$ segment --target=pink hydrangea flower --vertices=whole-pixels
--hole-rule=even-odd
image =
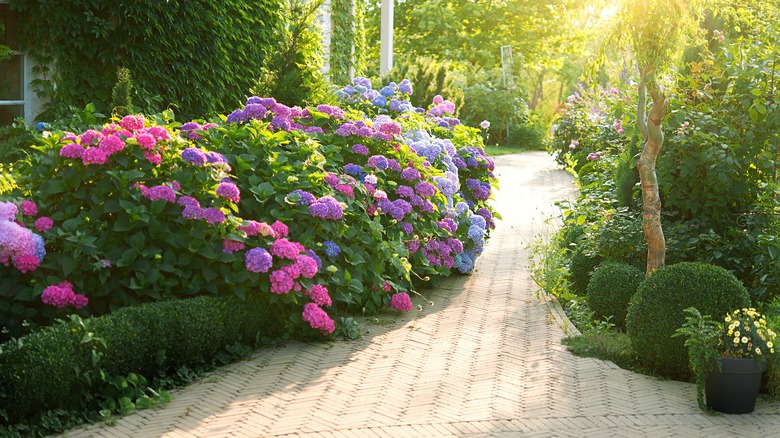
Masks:
[[[60,151],[59,155],[66,158],[82,158],[85,150],[83,147],[75,143],[70,143],[63,146]]]
[[[111,135],[101,140],[98,147],[103,151],[109,156],[124,149],[125,145],[124,141],[115,135]]]
[[[160,154],[153,152],[148,151],[144,151],[144,158],[148,161],[153,165],[155,166],[159,166],[160,165],[162,161],[162,157]]]
[[[17,205],[11,202],[0,202],[0,220],[5,221],[14,221],[18,213],[18,209]]]
[[[52,219],[48,217],[44,216],[39,218],[34,222],[34,224],[35,228],[40,232],[44,232],[46,231],[52,227],[54,223]]]
[[[310,279],[314,277],[318,271],[318,266],[316,261],[312,257],[305,255],[299,255],[296,259],[295,265],[296,264],[300,272],[304,277]]]
[[[226,217],[225,213],[216,208],[210,207],[202,210],[202,218],[210,224],[219,224],[224,223]]]
[[[301,250],[300,244],[292,242],[285,238],[281,238],[276,240],[272,245],[270,249],[271,254],[277,257],[285,258],[291,260],[296,260]]]
[[[313,302],[319,306],[323,306],[330,307],[332,304],[332,300],[328,293],[327,287],[319,284],[314,284],[310,291],[306,291],[306,293]]]
[[[223,252],[230,254],[234,252],[244,250],[245,246],[244,242],[234,240],[226,238],[223,242]]]
[[[293,280],[290,276],[286,271],[280,269],[273,271],[270,275],[271,288],[270,289],[271,292],[277,294],[288,294],[293,287]]]
[[[404,311],[410,311],[413,307],[411,300],[408,294],[404,292],[394,294],[391,298],[391,302],[390,305],[392,308]]]
[[[312,328],[319,330],[325,335],[330,334],[335,330],[335,324],[325,311],[320,308],[317,304],[312,302],[305,305],[302,314],[303,320],[309,323]]]
[[[277,220],[271,226],[272,230],[275,232],[275,236],[278,238],[284,237],[288,235],[289,233],[288,227],[283,223]]]
[[[152,186],[144,196],[153,201],[161,199],[171,203],[176,203],[176,196],[173,188],[167,185]]]
[[[82,160],[84,165],[95,164],[105,164],[108,160],[108,155],[102,150],[99,148],[93,147],[85,149],[85,150],[82,156]]]
[[[138,116],[128,115],[123,118],[120,122],[120,126],[124,129],[131,131],[136,131],[144,129],[144,120],[143,116]]]
[[[36,204],[33,202],[28,200],[24,200],[22,203],[20,208],[23,215],[28,216],[35,216],[38,214],[38,210]]]
[[[153,150],[156,145],[156,139],[151,133],[147,132],[142,132],[144,133],[140,133],[135,137],[140,147],[147,150]]]
[[[14,267],[18,270],[23,273],[36,270],[40,264],[40,260],[34,255],[22,255],[24,256],[14,257],[13,260]]]
[[[73,306],[78,309],[87,305],[89,300],[83,295],[74,293],[72,284],[66,281],[64,281],[58,284],[49,286],[42,292],[41,300],[45,303],[60,308],[68,306]]]

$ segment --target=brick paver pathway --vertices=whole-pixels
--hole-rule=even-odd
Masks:
[[[175,400],[165,407],[137,412],[118,420],[114,426],[94,425],[68,432],[67,437],[404,437],[485,436],[508,437],[557,436],[588,437],[663,437],[780,436],[780,404],[760,400],[752,416],[707,416],[697,409],[693,384],[659,380],[619,369],[611,363],[572,356],[559,342],[564,336],[565,319],[557,306],[537,294],[528,271],[527,244],[547,229],[543,219],[555,213],[554,202],[575,193],[569,176],[555,167],[548,155],[540,152],[499,157],[496,164],[501,186],[495,203],[503,217],[473,275],[447,279],[442,287],[426,294],[432,304],[418,298],[420,308],[399,317],[390,314],[362,319],[363,340],[322,344],[291,343],[284,347],[260,349],[248,360],[225,367],[197,383],[174,392]]]

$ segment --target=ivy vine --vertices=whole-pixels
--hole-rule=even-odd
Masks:
[[[356,31],[356,14],[353,14],[352,5],[354,0],[331,0],[331,16],[333,25],[332,30],[330,52],[330,73],[331,81],[336,84],[346,84],[350,82],[351,78],[351,71],[354,66],[354,54]]]
[[[257,78],[259,69],[277,49],[276,36],[278,27],[284,26],[282,0],[203,0],[196,2],[181,0],[160,1],[156,0],[115,1],[109,0],[64,0],[56,2],[45,0],[10,0],[11,8],[20,12],[20,45],[38,60],[39,74],[50,76],[51,81],[36,81],[36,92],[50,102],[43,117],[56,118],[67,114],[70,106],[83,107],[92,101],[99,111],[110,112],[111,93],[117,81],[117,68],[128,68],[135,84],[133,99],[137,110],[153,114],[171,106],[183,118],[228,112],[241,103]]]

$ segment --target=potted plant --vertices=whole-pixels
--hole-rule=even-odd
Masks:
[[[687,336],[685,345],[688,349],[690,366],[697,384],[697,400],[701,409],[733,414],[751,413],[754,409],[761,382],[761,377],[766,368],[767,358],[775,353],[774,344],[776,333],[767,327],[766,318],[753,308],[738,309],[725,316],[722,321],[715,321],[708,315],[702,315],[696,308],[688,308],[684,310],[690,314],[681,328],[677,330],[675,336]]]

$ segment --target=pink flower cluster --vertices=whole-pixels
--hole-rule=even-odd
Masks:
[[[332,305],[332,301],[325,286],[318,284],[314,284],[310,291],[305,291],[306,294],[316,305],[329,307]]]
[[[0,202],[0,262],[8,267],[12,261],[14,267],[22,273],[33,271],[38,268],[45,253],[43,239],[39,236],[35,235],[21,224],[15,221],[15,217],[20,209],[12,202]],[[30,216],[37,214],[37,207],[32,201],[23,201],[21,208],[23,215]],[[44,219],[51,220],[47,218],[40,218],[39,221]]]
[[[66,281],[64,281],[58,284],[49,286],[42,292],[41,300],[45,303],[58,308],[62,308],[68,306],[72,306],[78,309],[88,305],[88,299],[83,295],[74,293],[72,284]]]
[[[436,95],[433,99],[432,105],[428,112],[428,115],[436,117],[440,117],[446,114],[453,114],[455,111],[455,107],[454,103],[448,100],[444,100],[441,95]]]
[[[408,294],[404,292],[394,294],[391,298],[391,302],[390,305],[392,308],[404,311],[410,311],[413,307],[411,300]]]
[[[144,151],[144,157],[155,166],[160,165],[165,147],[158,142],[171,140],[171,137],[167,130],[161,127],[144,128],[144,117],[130,115],[123,118],[119,124],[108,124],[101,131],[89,130],[78,136],[69,132],[63,139],[66,143],[60,150],[60,156],[73,159],[80,159],[84,165],[99,165],[106,164],[111,156],[123,150],[129,145],[138,144]]]
[[[335,324],[325,311],[320,308],[316,303],[312,302],[306,304],[302,313],[303,320],[309,323],[312,328],[319,330],[324,334],[331,334],[335,329]]]

